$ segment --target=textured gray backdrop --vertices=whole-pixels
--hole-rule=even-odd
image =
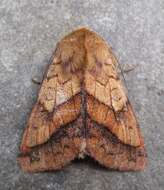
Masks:
[[[164,189],[164,0],[0,0],[0,190],[33,190],[50,189],[61,190],[141,190],[160,190]],[[113,172],[106,170],[89,161],[76,162],[59,172],[43,173],[33,174],[23,173],[17,164],[16,159],[19,150],[19,146],[28,116],[37,96],[38,86],[30,81],[34,77],[41,79],[45,68],[58,40],[72,30],[80,26],[87,26],[101,34],[111,45],[122,66],[128,66],[136,68],[130,72],[125,74],[130,99],[133,105],[137,115],[145,141],[149,159],[149,164],[145,171],[136,173],[134,172],[127,173]]]

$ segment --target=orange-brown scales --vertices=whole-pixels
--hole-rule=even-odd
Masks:
[[[146,156],[143,139],[140,133],[137,121],[120,79],[117,73],[117,62],[110,48],[102,38],[95,33],[85,28],[81,28],[68,35],[58,43],[51,63],[42,84],[37,101],[33,108],[26,128],[23,137],[21,148],[21,156],[18,158],[22,168],[26,171],[39,171],[59,169],[77,157],[82,157],[89,155],[106,167],[125,171],[130,170],[143,170],[146,164]]]

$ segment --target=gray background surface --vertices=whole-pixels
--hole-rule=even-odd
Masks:
[[[1,0],[0,3],[0,190],[4,189],[29,190],[53,189],[58,190],[118,190],[160,190],[164,189],[164,0],[54,0]],[[87,26],[101,34],[111,45],[122,66],[126,65],[137,66],[133,71],[125,74],[130,99],[133,105],[137,115],[145,141],[146,146],[149,158],[149,164],[145,171],[136,173],[132,172],[126,173],[114,172],[103,169],[95,164],[87,161],[80,162],[76,162],[59,172],[43,173],[33,174],[23,173],[16,162],[16,158],[19,151],[19,146],[28,116],[34,102],[35,102],[39,86],[31,82],[31,78],[36,77],[41,79],[45,68],[58,40],[72,30],[80,26]]]

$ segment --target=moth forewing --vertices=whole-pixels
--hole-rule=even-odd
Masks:
[[[53,55],[48,69],[39,92],[37,101],[33,108],[22,139],[21,148],[21,154],[19,157],[19,162],[23,170],[33,172],[49,170],[56,170],[60,169],[76,158],[84,158],[87,154],[106,167],[116,169],[121,171],[138,170],[144,169],[146,162],[146,154],[144,146],[144,142],[139,129],[137,121],[118,73],[118,63],[110,48],[104,40],[97,34],[85,28],[81,28],[71,33],[64,38],[57,44],[57,48]]]

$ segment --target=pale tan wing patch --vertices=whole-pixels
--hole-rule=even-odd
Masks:
[[[103,103],[113,109],[115,112],[120,111],[124,109],[126,109],[126,104],[127,100],[125,92],[125,89],[124,89],[122,84],[117,75],[116,69],[114,64],[112,64],[112,59],[110,58],[108,58],[106,62],[107,63],[102,64],[102,68],[96,73],[91,72],[93,71],[86,71],[85,74],[85,88],[88,94],[89,94],[93,96],[99,101]]]
[[[107,76],[104,80],[102,79],[101,81],[99,77],[100,82],[97,80],[95,78],[91,73],[87,72],[85,74],[85,89],[87,93],[93,96],[98,100],[106,105],[108,105],[110,108],[111,106],[110,92],[111,94],[109,79]]]
[[[61,71],[60,64],[53,68],[57,70],[54,72],[54,76],[50,78],[52,70],[48,73],[47,77],[43,82],[41,89],[39,93],[38,101],[41,103],[48,112],[52,112],[55,107],[67,101],[73,96],[79,93],[81,89],[80,86],[80,82],[79,78],[75,75],[74,74],[70,75],[64,75]],[[57,72],[58,70],[58,73],[55,73]],[[52,67],[51,65],[50,68]]]

